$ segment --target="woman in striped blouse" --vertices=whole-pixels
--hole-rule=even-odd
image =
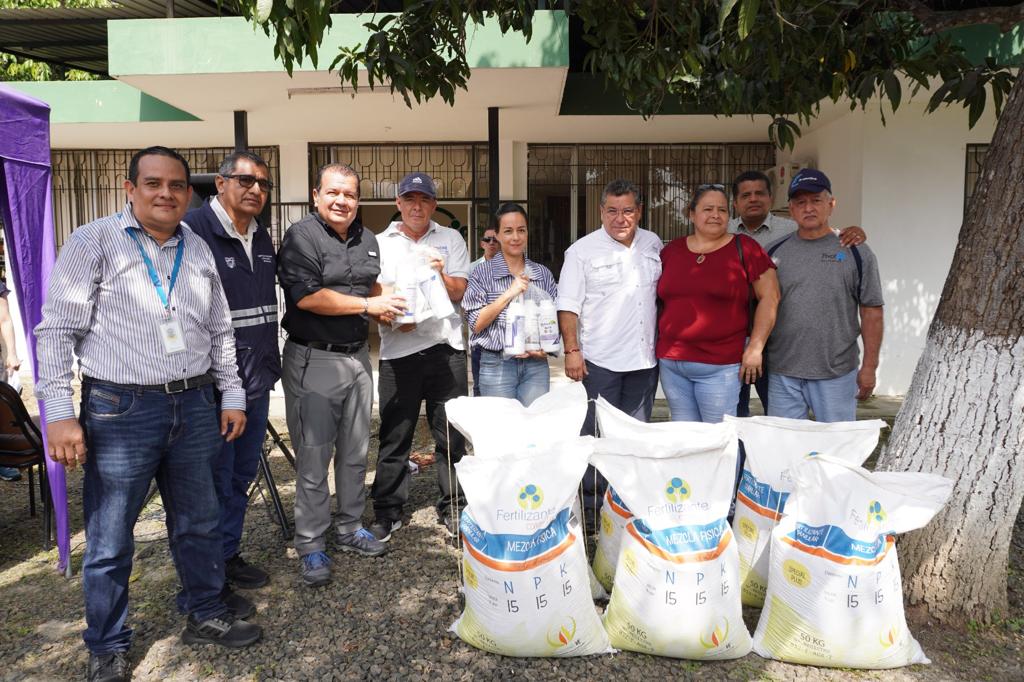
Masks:
[[[540,288],[555,300],[558,288],[549,269],[526,258],[528,238],[527,214],[520,204],[505,203],[497,211],[497,236],[501,250],[488,261],[481,263],[471,274],[462,304],[471,329],[471,344],[482,348],[479,378],[481,395],[514,398],[527,406],[549,390],[549,373],[546,355],[543,351],[533,351],[508,359],[503,358],[503,336],[508,305],[531,286]]]

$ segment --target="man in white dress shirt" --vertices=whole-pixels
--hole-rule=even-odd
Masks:
[[[642,421],[650,419],[658,381],[657,361],[655,356],[656,318],[656,289],[661,270],[660,252],[664,243],[651,231],[638,228],[642,210],[641,194],[633,183],[620,179],[607,184],[601,196],[602,227],[579,239],[567,250],[559,282],[558,317],[565,351],[565,373],[571,379],[583,382],[589,398],[603,397],[616,407]],[[606,482],[595,470],[589,468],[583,486],[587,522],[594,528]],[[594,433],[594,409],[591,403],[583,431],[585,435]]]

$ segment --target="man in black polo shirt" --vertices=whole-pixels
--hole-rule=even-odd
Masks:
[[[302,561],[301,576],[308,586],[320,586],[330,581],[330,560],[326,553],[325,535],[331,524],[330,495],[326,474],[333,457],[338,514],[335,524],[340,548],[366,556],[380,556],[387,547],[360,525],[365,503],[365,480],[373,388],[367,343],[369,317],[389,321],[405,310],[401,297],[381,296],[376,280],[381,268],[376,236],[356,220],[361,179],[353,169],[341,164],[329,164],[320,169],[313,197],[317,211],[294,223],[285,234],[278,256],[280,282],[285,293],[286,311],[282,324],[289,336],[284,349],[282,378],[286,401],[287,422],[296,457],[295,546]]]

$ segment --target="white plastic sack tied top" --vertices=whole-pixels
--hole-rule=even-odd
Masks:
[[[765,604],[754,637],[756,652],[763,657],[813,665],[877,669],[929,662],[906,625],[900,572],[893,535],[924,527],[949,498],[953,482],[936,474],[871,472],[830,455],[807,456],[794,470],[795,487],[787,502],[786,513],[772,533],[769,580]]]
[[[577,442],[587,411],[587,398],[584,386],[578,382],[555,389],[540,397],[529,407],[525,407],[516,399],[489,397],[461,397],[446,403],[446,414],[450,424],[464,435],[473,446],[473,452],[477,457],[493,458],[511,454],[520,454],[538,448],[549,449],[561,442]],[[589,571],[592,596],[596,599],[607,599],[607,592],[595,576]],[[577,498],[573,510],[577,517],[581,517]]]
[[[695,423],[671,422],[651,424],[640,421],[611,405],[607,400],[599,397],[596,401],[596,418],[601,436],[607,438],[633,441],[636,455],[643,456],[647,448],[686,439],[696,433],[704,433],[716,438],[722,431],[714,426]],[[607,591],[612,589],[623,533],[632,516],[627,505],[616,493],[613,486],[609,485],[606,491],[600,514],[600,528],[592,567],[596,578]]]
[[[580,656],[612,651],[588,590],[588,568],[578,519],[571,511],[592,448],[593,438],[581,438],[549,448],[535,448],[524,454],[492,458],[466,457],[455,466],[469,503],[460,520],[464,540],[463,567],[466,604],[464,612],[451,628],[461,639],[478,648],[507,656]]]
[[[855,466],[861,465],[877,447],[880,430],[887,425],[881,420],[871,420],[829,423],[773,417],[736,418],[726,415],[725,420],[735,424],[740,441],[744,444],[746,458],[737,495],[733,524],[739,554],[743,604],[751,606],[762,607],[767,586],[769,552],[771,531],[781,517],[794,484],[792,470],[810,453],[828,454]]]
[[[575,382],[550,391],[533,402],[530,407],[525,407],[516,399],[491,397],[460,397],[445,403],[446,414],[450,424],[457,429],[472,443],[474,453],[478,456],[492,457],[506,453],[520,453],[531,448],[543,447],[578,438],[587,413],[587,395],[582,383]]]
[[[740,658],[750,652],[751,639],[742,619],[736,546],[726,518],[730,506],[737,451],[735,428],[729,424],[692,424],[681,422],[674,424],[678,431],[676,442],[663,437],[660,445],[627,440],[598,439],[591,460],[634,514],[623,537],[612,594],[603,619],[613,647],[651,654],[703,660]]]

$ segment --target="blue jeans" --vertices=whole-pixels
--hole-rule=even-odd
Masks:
[[[483,348],[477,345],[473,345],[470,350],[471,366],[471,373],[473,384],[472,391],[472,395],[476,397],[481,395],[479,381],[481,353],[483,352]]]
[[[725,415],[735,416],[740,390],[739,363],[721,365],[666,359],[660,359],[659,363],[662,387],[668,402],[672,420],[711,423],[720,423]]]
[[[539,358],[519,359],[514,358],[504,359],[501,352],[482,349],[479,368],[480,396],[512,398],[519,400],[524,406],[528,406],[535,400],[549,391],[549,371],[547,361]]]
[[[230,442],[223,442],[219,455],[214,464],[214,472],[217,489],[217,495],[221,510],[220,527],[223,540],[223,558],[228,559],[238,554],[248,500],[248,490],[257,474],[260,454],[265,440],[271,394],[267,391],[258,397],[248,401],[246,410],[247,420],[245,430],[240,438]]]
[[[81,417],[89,453],[84,467],[83,499],[86,545],[82,571],[87,627],[82,637],[91,653],[100,655],[129,649],[132,631],[125,626],[128,610],[128,589],[134,549],[133,531],[151,482],[155,477],[164,503],[170,549],[184,595],[184,610],[200,621],[222,616],[228,611],[219,597],[224,585],[224,568],[217,499],[212,464],[222,445],[216,399],[212,385],[174,394],[126,389],[98,382],[83,384]]]
[[[772,373],[769,382],[769,415],[797,419],[808,419],[808,409],[812,410],[816,421],[827,422],[854,421],[856,417],[857,369],[847,374],[833,379],[819,380],[802,379]]]

